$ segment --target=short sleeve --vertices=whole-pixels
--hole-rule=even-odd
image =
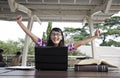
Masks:
[[[64,46],[68,47],[68,51],[72,51],[76,50],[73,45],[73,43],[69,43],[71,44],[67,44]]]
[[[46,46],[46,42],[44,41],[41,40],[43,39],[38,38],[38,42],[34,45],[37,46]]]

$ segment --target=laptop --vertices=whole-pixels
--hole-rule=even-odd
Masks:
[[[35,69],[40,70],[56,70],[61,71],[59,70],[63,71],[66,71],[68,66],[68,48],[66,47],[53,47],[47,46],[45,47],[35,47]]]

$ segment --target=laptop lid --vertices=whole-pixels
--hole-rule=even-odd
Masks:
[[[68,48],[66,47],[53,47],[47,46],[45,47],[35,47],[35,68],[38,70],[67,70],[68,62]]]

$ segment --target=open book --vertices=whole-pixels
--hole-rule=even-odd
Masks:
[[[74,65],[107,65],[109,67],[113,67],[117,68],[117,66],[103,59],[84,59],[86,60],[82,60],[76,64]]]

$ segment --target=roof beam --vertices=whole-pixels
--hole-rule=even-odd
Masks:
[[[8,0],[9,5],[11,10],[11,12],[15,12],[16,9],[25,13],[28,14],[29,17],[32,17],[32,11],[23,5],[20,4],[15,2],[15,0]],[[38,21],[39,23],[40,25],[41,23],[41,22],[39,18],[35,15],[34,14],[34,19]]]
[[[98,6],[90,11],[89,15],[94,15],[99,12],[102,11],[104,13],[108,13],[108,11],[109,11],[111,6],[112,0],[106,0],[105,3]]]
[[[108,12],[110,9],[112,2],[112,0],[106,0],[106,1],[103,7],[103,13],[108,13]]]
[[[102,5],[98,6],[88,12],[88,15],[92,15],[92,16],[96,14],[97,13],[102,10],[102,6],[101,8]]]
[[[32,11],[27,8],[24,6],[15,2],[15,0],[8,0],[8,1],[10,8],[11,12],[15,12],[17,8],[20,12],[21,11],[29,15],[30,17],[32,15]]]
[[[41,24],[41,22],[37,15],[33,15],[34,20],[38,21],[39,24]]]
[[[88,0],[90,1],[87,3],[91,4],[92,0]]]
[[[11,12],[15,12],[16,9],[15,4],[15,0],[8,0],[8,2]]]
[[[18,9],[18,10],[23,12],[29,15],[30,16],[32,16],[32,11],[24,6],[20,4],[16,3],[16,9]]]

